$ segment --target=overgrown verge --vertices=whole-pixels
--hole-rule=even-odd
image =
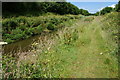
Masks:
[[[73,28],[72,33],[71,30],[72,28],[69,27],[74,24],[77,20],[76,19],[81,19],[82,15],[81,17],[79,16],[71,16],[72,19],[74,19],[74,20],[71,20],[67,22],[64,22],[62,26],[66,26],[62,28],[54,33],[50,34],[44,36],[44,38],[40,38],[40,41],[33,43],[31,46],[33,49],[29,51],[31,52],[21,53],[20,53],[19,57],[13,57],[9,55],[3,55],[2,63],[3,71],[3,78],[13,79],[14,78],[41,78],[39,77],[44,78],[46,78],[50,77],[48,78],[60,77],[59,74],[53,75],[55,74],[51,74],[55,71],[56,71],[54,67],[53,66],[54,64],[58,64],[56,62],[54,63],[53,64],[54,60],[55,59],[55,62],[57,58],[54,58],[52,57],[56,57],[53,55],[54,56],[49,58],[53,59],[49,65],[47,64],[50,62],[47,56],[52,56],[53,53],[57,56],[56,52],[60,50],[56,50],[62,47],[63,46],[67,48],[67,45],[69,48],[69,44],[71,46],[75,45],[73,44],[78,38],[78,33],[77,35],[78,31],[77,30]],[[47,66],[51,67],[51,70],[46,71]],[[59,67],[59,63],[57,67],[56,65],[56,68]],[[64,67],[60,67],[61,70]],[[45,60],[42,61],[43,57]],[[52,51],[55,50],[57,51]],[[27,53],[27,55],[25,54]],[[46,59],[45,57],[46,55]],[[54,69],[52,69],[53,67]]]
[[[79,19],[83,16],[79,15],[80,16],[76,15],[66,15],[62,16],[58,15],[50,15],[46,16],[32,17],[23,17],[25,16],[15,17],[3,19],[2,23],[3,25],[3,32],[2,30],[3,39],[4,41],[10,43],[20,40],[28,38],[35,35],[41,34],[43,32],[50,32],[55,31],[64,26],[64,22],[66,22],[72,20]]]
[[[109,43],[107,44],[112,44],[114,48],[114,50],[111,49],[110,51],[113,55],[117,55],[118,57],[118,52],[119,44],[118,46],[119,42],[119,38],[120,34],[119,32],[120,26],[120,22],[119,17],[120,13],[118,12],[112,12],[112,13],[104,15],[105,17],[101,20],[102,26],[101,24],[101,29],[106,32],[104,35],[110,36],[106,38],[108,39],[106,40],[109,40]]]
[[[18,59],[17,60],[14,58],[6,56],[3,56],[3,78],[41,78],[39,77],[46,78],[66,78],[64,77],[71,78],[69,77],[74,78],[78,77],[87,78],[89,77],[94,78],[98,77],[99,78],[107,77],[108,78],[118,77],[117,74],[117,69],[118,71],[117,64],[116,54],[118,50],[117,42],[118,40],[117,34],[119,37],[118,32],[118,30],[120,27],[118,24],[119,22],[118,18],[117,13],[111,13],[101,17],[103,17],[100,22],[94,20],[92,24],[88,23],[89,22],[93,19],[93,17],[89,18],[82,19],[82,20],[71,27],[69,27],[71,24],[68,23],[68,26],[59,30],[54,34],[50,34],[49,36],[46,36],[38,42],[36,44],[36,42],[32,44],[33,48],[27,55],[20,55]]]

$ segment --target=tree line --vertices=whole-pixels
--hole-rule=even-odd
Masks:
[[[30,14],[34,15],[43,14],[49,12],[50,12],[62,15],[67,14],[71,14],[76,15],[81,14],[86,16],[93,15],[103,15],[107,13],[109,13],[113,11],[115,11],[119,12],[120,10],[120,2],[119,0],[118,4],[115,5],[115,8],[110,7],[106,7],[99,11],[94,14],[89,13],[87,10],[81,9],[80,9],[76,6],[68,2],[3,2],[2,4],[3,16],[14,14],[23,15]]]
[[[39,13],[40,14],[48,12],[56,13],[62,15],[67,14],[71,14],[76,15],[80,14],[88,16],[90,14],[87,10],[81,9],[80,9],[76,6],[68,2],[3,2],[2,6],[3,10],[2,8],[3,12],[3,17],[4,15],[4,14],[9,13],[15,14],[18,13],[16,14],[20,13],[18,14],[33,13],[31,14],[35,13]]]
[[[120,2],[119,0],[118,4],[115,5],[115,8],[110,7],[106,7],[99,11],[94,14],[95,15],[103,15],[107,13],[114,12],[112,11],[116,12],[120,12]]]

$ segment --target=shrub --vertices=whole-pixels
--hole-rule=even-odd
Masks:
[[[15,20],[11,19],[5,19],[7,20],[3,21],[3,25],[2,23],[3,27],[4,27],[9,30],[14,29],[18,26],[18,24]]]
[[[19,40],[23,38],[23,34],[18,34],[14,35],[15,36],[11,39],[15,40]]]
[[[32,26],[32,27],[36,27],[44,23],[43,22],[42,20],[36,20],[36,22],[35,20]]]
[[[3,34],[3,38],[5,41],[8,37],[10,39],[6,41],[10,42],[10,40],[18,41],[16,40],[18,40],[27,38],[34,35],[41,34],[41,32],[42,32],[46,29],[53,31],[54,31],[61,27],[61,26],[65,26],[61,23],[68,21],[72,19],[75,19],[76,16],[76,19],[80,19],[79,17],[77,18],[77,16],[73,15],[67,15],[63,16],[57,15],[58,16],[54,15],[50,15],[46,16],[32,17],[22,17],[24,16],[10,18],[9,20],[9,18],[3,19],[3,32],[2,36]],[[15,26],[15,28],[12,27]]]
[[[20,25],[19,28],[20,29],[23,31],[27,30],[27,26],[23,25]]]
[[[9,38],[7,38],[6,40],[5,38],[5,42],[11,43],[15,41]]]
[[[27,23],[27,21],[25,17],[19,17],[16,19],[19,24],[23,23],[23,24]]]
[[[40,25],[34,28],[33,29],[33,34],[35,35],[39,34],[43,31],[45,27]]]
[[[33,32],[34,28],[28,28],[25,32],[26,35],[32,36],[33,34]]]
[[[47,29],[50,30],[55,30],[55,25],[51,23],[50,22],[47,26]]]
[[[50,20],[50,24],[51,23],[55,25],[59,24],[59,19],[57,18],[53,18]]]

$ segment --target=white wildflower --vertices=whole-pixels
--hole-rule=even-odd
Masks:
[[[102,53],[101,51],[100,55],[104,54]]]

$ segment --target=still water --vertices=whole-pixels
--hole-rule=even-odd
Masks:
[[[36,42],[40,39],[38,38],[42,35],[36,35],[38,36],[34,36],[27,39],[23,40],[13,43],[5,45],[2,46],[3,50],[3,54],[11,54],[19,52],[26,52],[31,49],[30,48],[30,47],[33,42]]]

